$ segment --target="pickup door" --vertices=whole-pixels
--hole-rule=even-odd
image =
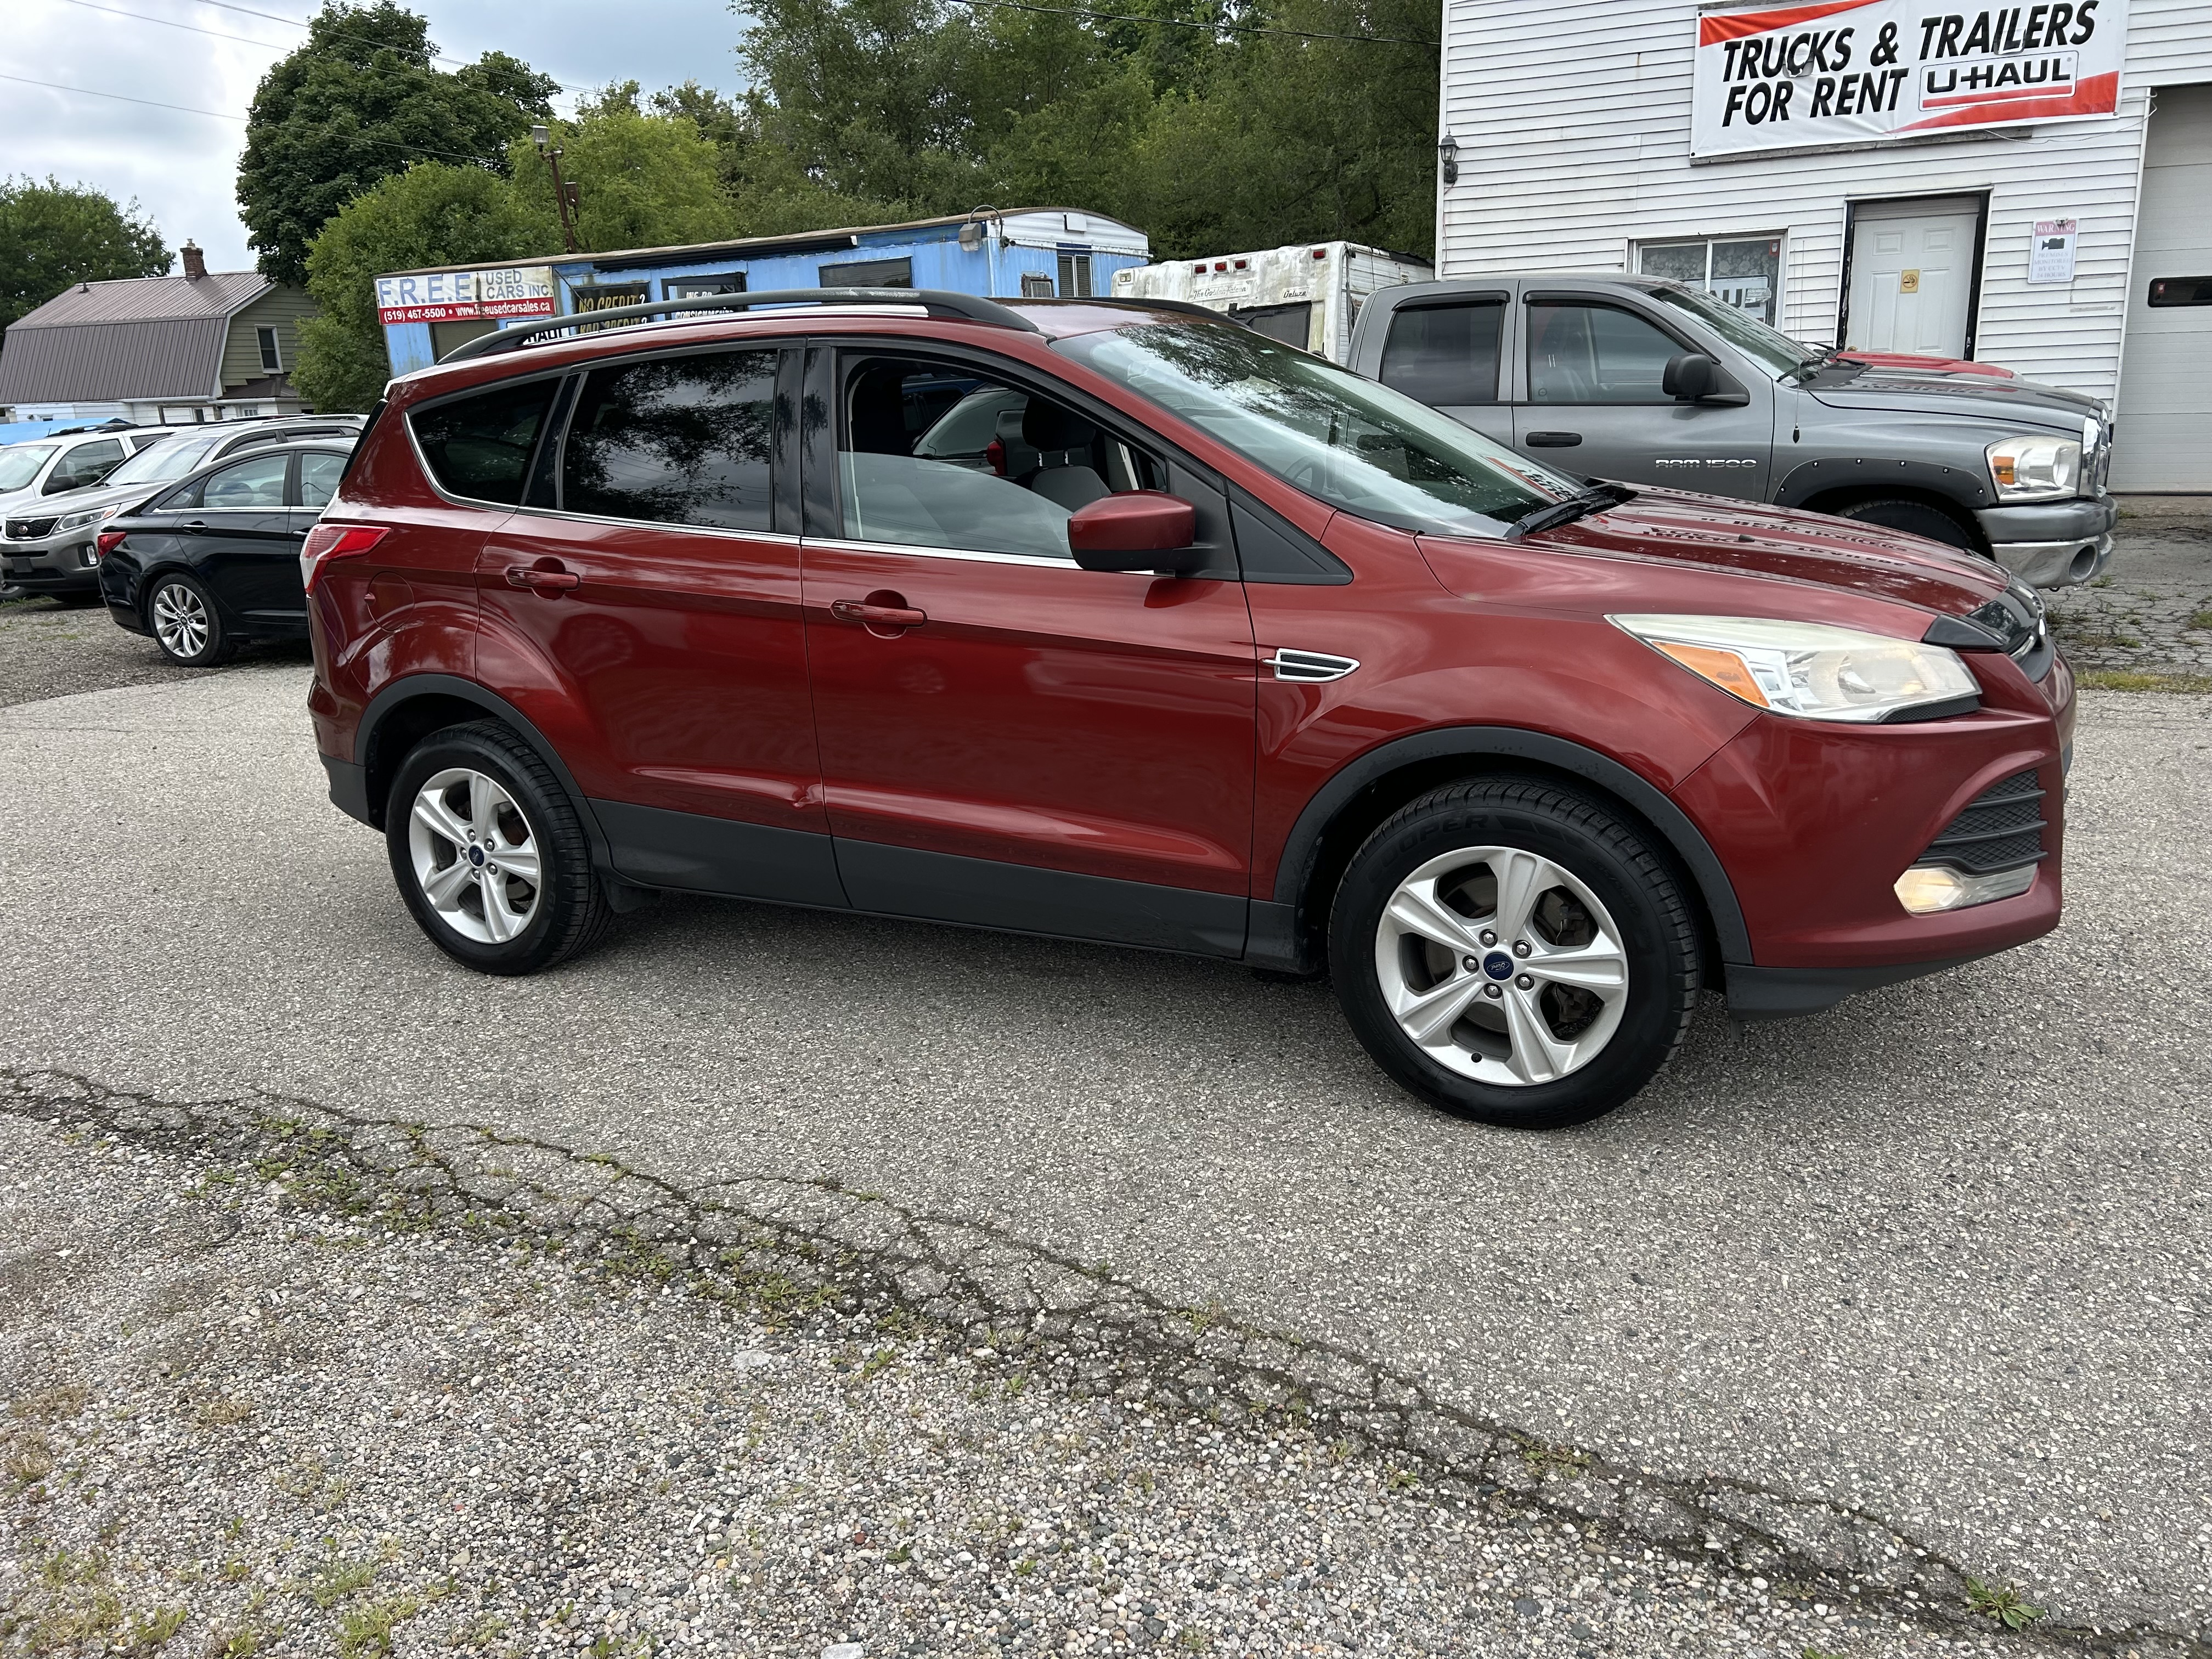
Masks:
[[[1769,378],[1694,340],[1686,330],[1640,305],[1599,293],[1531,287],[1522,302],[1522,374],[1511,413],[1511,443],[1533,458],[1575,473],[1760,500],[1767,494],[1773,435],[1774,386]],[[1688,350],[1712,354],[1747,403],[1678,402],[1662,389],[1667,361]]]

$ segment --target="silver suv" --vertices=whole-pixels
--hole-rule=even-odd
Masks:
[[[2116,507],[2104,490],[2112,432],[2104,404],[2081,394],[2018,379],[1855,361],[1850,353],[1802,344],[1700,290],[1656,278],[1573,274],[1483,277],[1390,288],[1367,301],[1357,322],[1349,365],[1553,467],[1593,476],[1730,495],[1870,521],[1977,552],[2038,587],[2087,582],[2109,558]]]
[[[317,437],[357,438],[366,417],[340,413],[332,416],[291,416],[118,434],[118,437],[141,441],[138,452],[86,484],[59,492],[30,489],[5,503],[0,520],[0,579],[27,593],[53,595],[67,604],[91,605],[100,599],[97,530],[106,520],[134,507],[165,484],[183,477],[202,465],[256,446]]]

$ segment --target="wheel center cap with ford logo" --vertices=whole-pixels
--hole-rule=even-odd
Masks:
[[[1511,977],[1515,970],[1515,964],[1512,958],[1504,951],[1492,951],[1482,959],[1482,970],[1492,980],[1504,981]]]
[[[474,866],[481,867],[486,861],[486,854],[480,846],[472,846],[468,850],[469,860]]]

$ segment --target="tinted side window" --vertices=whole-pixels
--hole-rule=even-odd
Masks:
[[[1671,337],[1650,323],[1626,311],[1607,307],[1573,304],[1537,304],[1528,307],[1530,398],[1538,403],[1672,404],[1662,388],[1665,363],[1682,349]]]
[[[120,441],[110,439],[82,444],[70,450],[56,468],[46,486],[46,493],[58,493],[61,489],[82,488],[98,483],[125,459],[125,449]]]
[[[409,419],[435,482],[453,495],[510,505],[520,504],[531,453],[558,381],[543,379],[517,385],[506,385],[415,412]]]
[[[259,455],[232,464],[209,476],[200,486],[199,505],[210,509],[254,509],[282,507],[284,503],[284,486],[289,455],[278,453]]]
[[[1493,403],[1497,401],[1503,302],[1487,301],[1401,309],[1392,316],[1378,377],[1382,383],[1431,406],[1447,407]]]
[[[616,365],[592,370],[585,381],[562,449],[561,505],[568,511],[641,520],[744,530],[769,529],[774,391],[778,354],[774,349],[717,353]]]
[[[300,507],[318,510],[328,505],[346,465],[346,455],[326,452],[307,452],[301,454],[299,473]]]

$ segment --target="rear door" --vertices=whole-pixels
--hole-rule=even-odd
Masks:
[[[832,417],[808,432],[805,459],[806,631],[830,822],[852,903],[885,913],[1234,956],[1244,946],[1255,750],[1257,657],[1222,493],[1128,427],[1049,394],[1050,384],[992,360],[818,343],[810,352],[806,405]],[[1067,551],[1069,511],[1106,494],[1161,488],[1192,501],[1220,567],[1189,578],[1085,571]],[[984,468],[936,457],[935,427],[1000,390],[1017,394],[1021,449],[1000,444]]]
[[[645,884],[821,904],[842,904],[827,836],[800,614],[799,534],[778,526],[772,485],[780,374],[786,403],[795,393],[799,353],[773,342],[751,342],[605,361],[564,382],[552,441],[543,449],[523,506],[488,537],[477,568],[484,623],[478,664],[489,684],[517,686],[544,711],[548,733],[593,802],[619,872]]]
[[[1500,443],[1510,444],[1514,438],[1508,348],[1513,318],[1510,291],[1503,287],[1396,307],[1390,313],[1376,378]]]
[[[1663,372],[1670,357],[1708,349],[1646,308],[1607,295],[1531,288],[1521,305],[1524,381],[1512,414],[1512,445],[1534,458],[1577,474],[1764,500],[1772,448],[1773,388],[1771,380],[1723,364],[1749,400],[1741,405],[1678,402],[1663,390]]]
[[[225,607],[247,623],[298,619],[301,617],[297,551],[288,503],[288,486],[293,457],[287,452],[255,453],[211,471],[198,486],[197,501],[175,520],[189,540],[186,557]]]

